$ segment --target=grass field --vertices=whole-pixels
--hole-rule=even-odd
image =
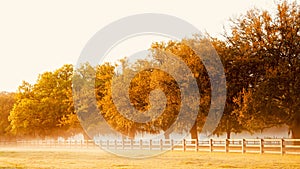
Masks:
[[[237,168],[300,168],[300,156],[294,155],[283,155],[285,156],[278,155],[260,154],[218,153],[188,152],[168,152],[155,157],[144,159],[135,159],[121,158],[111,154],[98,150],[70,149],[26,149],[0,148],[0,168],[13,169],[13,168],[20,169],[26,168],[35,169],[39,168],[44,169],[68,169],[72,168],[79,169],[88,168],[93,169],[112,168],[121,169],[140,168],[142,169],[153,168],[157,169],[162,168]]]

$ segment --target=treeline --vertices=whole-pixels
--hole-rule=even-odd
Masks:
[[[72,65],[65,65],[56,71],[42,73],[34,86],[24,81],[15,94],[1,93],[0,97],[1,107],[1,122],[0,134],[19,137],[32,136],[36,137],[70,135],[83,131],[81,125],[90,136],[99,133],[108,134],[114,130],[134,139],[137,133],[158,133],[164,130],[165,138],[169,137],[169,129],[171,125],[176,132],[190,132],[193,139],[197,138],[202,129],[207,117],[211,102],[211,83],[222,83],[213,81],[219,70],[215,69],[209,76],[207,69],[198,56],[190,47],[190,44],[202,51],[199,55],[208,56],[216,50],[224,67],[227,91],[225,107],[222,118],[216,129],[210,134],[217,135],[226,134],[229,139],[231,134],[244,131],[253,132],[276,126],[287,125],[292,133],[292,138],[300,138],[300,42],[300,6],[296,3],[289,3],[285,1],[277,6],[276,13],[255,9],[249,11],[244,15],[230,21],[231,29],[224,33],[224,40],[211,37],[207,38],[200,36],[179,41],[171,41],[167,43],[153,43],[150,50],[153,57],[151,61],[141,59],[131,64],[126,60],[121,60],[119,66],[108,63],[94,67],[86,63],[74,71]],[[186,120],[176,126],[172,126],[177,117],[182,107],[181,88],[187,89],[185,94],[192,96],[194,91],[188,91],[193,87],[189,77],[183,77],[179,82],[170,75],[161,70],[147,68],[158,66],[163,67],[171,63],[174,70],[183,70],[183,66],[170,60],[166,53],[177,56],[188,66],[197,84],[201,98],[195,101],[191,96],[190,103],[200,104],[196,119],[190,129],[184,125],[190,118],[188,113],[194,110],[190,107],[184,107],[183,111],[188,112],[182,118]],[[130,106],[141,112],[148,112],[145,114],[141,113],[138,119],[146,123],[134,122]],[[111,129],[102,128],[102,116]],[[213,46],[214,50],[206,46],[208,41]],[[124,100],[127,96],[130,101],[130,105]],[[118,92],[111,91],[118,88]],[[152,121],[149,117],[155,117]]]

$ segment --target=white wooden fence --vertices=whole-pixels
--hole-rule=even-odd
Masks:
[[[257,153],[261,154],[265,153],[284,154],[300,154],[300,139],[216,139],[198,140],[194,139],[174,140],[168,140],[162,139],[160,140],[100,140],[96,141],[92,140],[76,141],[71,141],[67,140],[65,141],[43,140],[17,141],[15,146],[26,147],[37,147],[60,148],[94,148],[99,147],[105,149],[130,150],[158,150],[187,151],[225,152],[226,153],[230,152],[247,153]]]

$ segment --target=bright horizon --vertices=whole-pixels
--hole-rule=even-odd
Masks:
[[[0,67],[0,76],[2,80],[0,84],[0,91],[16,92],[23,79],[30,83],[35,83],[38,75],[47,71],[52,71],[60,67],[65,64],[76,64],[81,51],[89,39],[99,30],[112,22],[127,16],[142,13],[161,13],[175,16],[184,20],[192,24],[203,32],[207,32],[213,36],[220,36],[223,32],[223,27],[228,21],[230,17],[235,17],[255,7],[272,11],[276,8],[275,3],[280,1],[260,0],[239,0],[219,1],[215,0],[209,1],[185,1],[184,5],[181,1],[160,1],[156,0],[149,2],[135,0],[129,1],[132,3],[120,2],[114,0],[103,3],[96,1],[89,1],[89,3],[82,1],[78,2],[68,1],[49,1],[45,2],[31,0],[27,1],[5,1],[0,2],[0,18],[1,22],[0,35],[0,54],[1,58]],[[148,37],[148,41],[143,40],[129,43],[134,47],[130,50],[123,47],[122,51],[112,52],[113,55],[124,56],[131,54],[133,49],[147,49],[152,42],[163,39],[155,37],[152,39]]]

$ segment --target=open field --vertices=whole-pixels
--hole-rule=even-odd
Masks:
[[[65,169],[74,168],[78,169],[87,168],[93,169],[104,168],[128,169],[131,168],[156,168],[154,169],[163,168],[300,168],[300,156],[294,155],[275,155],[265,154],[261,155],[259,154],[221,153],[188,152],[168,152],[155,157],[144,159],[135,159],[121,158],[103,151],[95,149],[46,149],[7,148],[2,148],[0,151],[0,168],[12,168],[21,169],[25,168],[36,169],[40,168],[43,169]]]

